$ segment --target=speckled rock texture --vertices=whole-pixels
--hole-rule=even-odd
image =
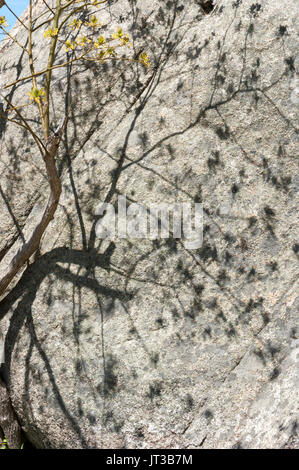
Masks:
[[[135,63],[85,64],[54,71],[55,91],[52,102],[56,126],[66,110],[66,89],[73,108],[57,164],[64,184],[59,208],[42,241],[39,252],[19,276],[8,295],[0,301],[0,327],[5,347],[4,373],[13,405],[28,439],[38,448],[298,448],[298,291],[298,87],[298,32],[299,2],[287,0],[217,0],[212,11],[205,15],[199,1],[113,0],[98,12],[109,31],[119,24],[134,37],[134,54],[146,49],[153,65],[147,70]],[[1,218],[0,251],[0,271],[22,243],[40,217],[48,194],[42,163],[30,136],[1,120],[0,125]],[[152,202],[202,202],[204,210],[203,247],[190,251],[177,239],[144,240],[132,239],[99,240],[95,235],[96,209],[101,201],[116,203],[118,194],[148,207]],[[1,81],[14,80],[28,73],[23,54],[8,41],[1,53]],[[35,43],[36,63],[42,68],[46,61],[42,33]],[[23,104],[30,82],[12,88],[10,98]],[[33,111],[26,111],[34,126],[39,126]],[[17,30],[17,38],[22,41],[23,31]]]

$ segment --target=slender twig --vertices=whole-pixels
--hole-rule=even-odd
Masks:
[[[54,16],[55,14],[55,13],[51,7],[50,7],[46,1],[47,0],[42,0],[43,2],[52,13]]]
[[[46,149],[43,143],[39,137],[36,134],[28,123],[27,121],[22,115],[18,109],[16,109],[14,110],[19,117],[23,123],[25,127],[30,133],[34,139],[42,155],[44,154],[44,152]],[[10,101],[7,97],[0,93],[0,97],[5,100],[10,107],[13,107],[12,103]]]
[[[33,56],[32,33],[33,16],[32,7],[32,0],[30,0],[29,9],[29,17],[28,40],[29,62],[29,64],[31,73],[32,81],[33,88],[37,89],[37,82],[35,74],[34,60]],[[46,130],[46,128],[44,118],[44,108],[45,106],[41,100],[39,99],[37,102],[42,125],[44,132],[44,134],[45,140],[48,136]]]
[[[52,73],[52,69],[54,62],[57,43],[57,35],[54,35],[52,38],[49,52],[46,76],[45,91],[46,94],[45,99],[45,105],[43,111],[43,117],[42,115],[44,129],[45,139],[49,138],[50,110],[49,104],[50,100],[50,94]],[[61,0],[56,0],[56,8],[55,17],[53,23],[53,29],[55,30],[59,28],[59,21],[61,13]]]
[[[17,20],[17,21],[21,23],[26,30],[28,30],[27,26],[23,23],[23,22],[14,12],[5,1],[5,5],[6,7],[12,14]]]
[[[21,48],[28,54],[28,50],[21,44],[20,44],[18,40],[9,33],[4,27],[0,26],[0,28],[6,36],[7,36]]]

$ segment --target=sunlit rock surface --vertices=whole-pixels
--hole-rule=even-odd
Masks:
[[[53,129],[67,109],[66,89],[73,104],[69,125],[62,144],[58,164],[64,188],[57,214],[42,240],[39,255],[26,268],[7,297],[0,304],[0,328],[5,339],[5,377],[9,384],[11,399],[28,438],[39,448],[277,448],[298,447],[297,427],[298,349],[297,331],[298,317],[298,229],[297,218],[298,162],[298,3],[287,0],[244,1],[216,1],[213,11],[205,15],[198,1],[138,1],[114,0],[97,13],[111,31],[119,24],[134,37],[134,54],[146,49],[153,65],[147,70],[133,63],[85,64],[54,72]],[[0,124],[1,145],[0,252],[2,258],[11,246],[14,253],[22,243],[20,231],[27,237],[40,217],[48,194],[42,163],[31,137],[2,120]],[[105,201],[116,205],[118,194],[147,207],[152,203],[202,202],[204,210],[203,247],[188,251],[181,240],[97,239],[95,231],[97,207]],[[1,53],[1,82],[17,80],[28,72],[23,53],[8,41]],[[36,64],[42,69],[46,63],[45,40],[40,32],[35,45]],[[10,99],[23,104],[31,82],[11,88]],[[0,263],[0,272],[11,257],[10,252]],[[30,109],[27,114],[34,124],[37,115]],[[18,27],[17,38],[24,42],[23,33]]]

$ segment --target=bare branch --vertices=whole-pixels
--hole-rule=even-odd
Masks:
[[[35,75],[35,71],[33,55],[32,40],[32,20],[33,22],[32,15],[32,0],[30,0],[29,11],[29,18],[28,39],[29,64],[32,77],[32,80],[33,88],[37,88],[37,83]],[[38,100],[37,104],[38,104],[39,113],[41,118],[44,134],[45,139],[48,137],[44,118],[44,106],[41,100]]]
[[[22,45],[20,44],[18,40],[9,33],[4,27],[0,26],[0,28],[6,36],[7,36],[21,48],[28,54],[28,50]]]
[[[48,62],[47,66],[46,79],[45,90],[46,94],[45,101],[46,101],[43,112],[43,117],[42,115],[44,129],[45,139],[49,138],[50,110],[49,106],[50,98],[50,94],[52,73],[52,69],[54,62],[57,43],[57,34],[52,38],[48,58]],[[61,13],[61,0],[56,0],[56,8],[55,17],[53,23],[53,30],[58,29],[59,25],[59,20]]]
[[[12,260],[7,268],[5,273],[0,281],[0,296],[2,296],[10,283],[25,264],[35,252],[38,248],[42,237],[55,214],[59,201],[61,193],[61,182],[57,170],[55,161],[60,142],[68,117],[65,117],[63,121],[52,136],[48,140],[46,147],[46,152],[43,157],[47,172],[47,176],[50,186],[50,193],[49,198],[41,219],[33,231],[28,241],[24,243]]]
[[[30,133],[34,139],[42,155],[44,154],[44,152],[46,149],[43,143],[33,130],[26,120],[22,115],[18,109],[13,107],[13,106],[9,99],[2,94],[0,93],[0,97],[6,101],[10,107],[14,108],[14,110],[21,120],[23,122],[24,126]]]
[[[4,293],[11,282],[38,249],[41,240],[49,224],[53,218],[59,203],[61,192],[61,183],[56,166],[56,159],[61,139],[68,122],[69,113],[64,117],[54,133],[50,134],[50,112],[49,108],[52,80],[52,70],[65,67],[81,60],[93,60],[102,63],[108,60],[125,60],[133,62],[140,62],[149,67],[147,56],[144,52],[142,61],[125,57],[118,57],[114,49],[127,45],[129,38],[128,34],[124,36],[120,27],[119,36],[115,34],[99,43],[94,43],[86,48],[86,42],[82,40],[80,52],[69,60],[59,64],[55,64],[57,44],[61,41],[59,35],[63,27],[73,15],[89,6],[105,4],[108,0],[103,0],[97,3],[91,1],[75,7],[76,0],[71,0],[64,4],[61,0],[56,0],[56,7],[50,8],[46,0],[42,0],[48,10],[38,17],[33,18],[33,1],[30,0],[29,9],[28,44],[28,62],[30,69],[30,75],[22,77],[2,87],[2,91],[27,80],[31,80],[33,86],[30,94],[32,98],[38,105],[43,131],[43,139],[37,135],[21,112],[19,106],[13,106],[9,99],[0,92],[0,95],[10,107],[9,111],[15,112],[19,120],[11,119],[4,115],[5,119],[26,129],[32,136],[42,156],[46,170],[46,176],[50,189],[49,198],[39,222],[33,230],[28,240],[24,242],[7,267],[0,281],[0,298]],[[33,36],[34,32],[48,22],[52,23],[50,30],[43,33],[51,40],[48,52],[48,59],[47,66],[44,70],[36,72],[33,51]],[[37,82],[37,77],[45,74],[45,100],[41,101],[42,89],[38,89]],[[106,50],[101,49],[98,53],[97,48],[113,40],[120,39],[120,43],[114,47],[109,45]],[[35,22],[45,14],[51,12],[50,18],[36,27],[32,27]],[[97,57],[89,56],[93,53],[97,53]],[[87,22],[87,27],[94,26]],[[67,9],[73,6],[70,13]],[[87,42],[92,42],[84,36]],[[71,50],[75,47],[71,43]],[[67,52],[69,50],[65,42]]]
[[[42,0],[43,2],[49,10],[50,11],[51,11],[54,16],[55,14],[55,13],[51,7],[50,7],[46,1],[47,0]]]
[[[6,7],[12,14],[17,20],[19,22],[20,22],[25,29],[28,30],[27,26],[23,23],[23,22],[14,12],[4,0],[3,0],[3,4],[1,5],[0,3],[0,7],[5,5]]]

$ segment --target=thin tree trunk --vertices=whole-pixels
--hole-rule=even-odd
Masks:
[[[14,257],[7,268],[5,273],[0,280],[0,297],[2,296],[10,283],[19,271],[35,252],[39,248],[40,241],[55,213],[58,205],[61,193],[61,184],[56,165],[56,157],[62,133],[65,127],[68,118],[66,117],[51,138],[49,138],[46,147],[46,151],[43,157],[46,166],[47,176],[50,187],[50,195],[47,204],[40,222],[38,223],[28,241],[26,241]]]

